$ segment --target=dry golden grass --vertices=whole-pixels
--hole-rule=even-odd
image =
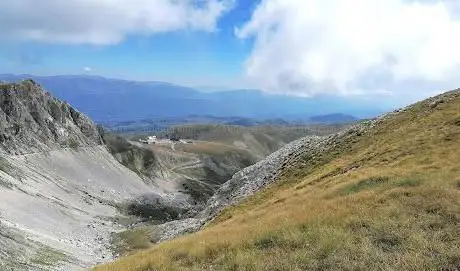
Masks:
[[[207,228],[197,233],[157,245],[149,249],[93,269],[98,271],[197,270],[460,270],[460,97],[458,93],[452,101],[441,103],[433,110],[428,103],[418,103],[406,112],[398,114],[380,123],[369,133],[356,137],[331,151],[332,155],[320,161],[319,165],[308,169],[299,167],[285,175],[284,180],[251,197],[238,206],[227,209]],[[355,168],[349,171],[339,169]]]

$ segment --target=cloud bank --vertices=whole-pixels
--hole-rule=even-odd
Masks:
[[[246,73],[259,87],[267,91],[288,93],[307,96],[322,94],[348,95],[353,94],[390,94],[396,90],[401,91],[405,88],[427,85],[431,87],[445,87],[459,83],[460,49],[460,21],[456,13],[460,10],[460,1],[418,0],[262,0],[253,13],[251,19],[236,29],[236,36],[242,39],[254,39],[254,47],[245,65]]]
[[[103,45],[117,43],[123,40],[127,35],[149,35],[157,33],[187,29],[205,31],[215,31],[216,23],[220,16],[232,6],[232,0],[87,0],[1,0],[0,5],[0,33],[2,39],[29,40],[52,43],[91,44]]]

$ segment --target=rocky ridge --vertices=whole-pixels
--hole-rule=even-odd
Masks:
[[[12,154],[22,154],[53,150],[63,148],[75,148],[79,147],[100,145],[102,142],[96,125],[87,117],[66,103],[59,100],[42,89],[37,83],[32,80],[25,80],[19,83],[12,84],[0,83],[0,150]]]
[[[12,84],[0,83],[0,260],[0,270],[77,270],[110,260],[115,257],[110,247],[112,233],[126,229],[126,224],[118,222],[117,218],[125,219],[126,215],[120,212],[127,203],[146,197],[160,199],[159,205],[152,206],[158,209],[175,207],[176,202],[183,203],[184,199],[170,193],[159,183],[148,183],[137,174],[118,162],[108,150],[101,137],[100,130],[90,119],[66,103],[55,98],[31,79]]]

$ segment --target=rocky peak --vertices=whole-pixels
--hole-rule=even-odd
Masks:
[[[101,144],[101,139],[97,127],[89,118],[66,103],[54,97],[33,80],[26,80],[16,83],[6,83],[0,82],[0,151],[15,154],[19,154],[32,153],[42,151],[47,151],[60,148],[75,148],[87,146],[92,146]]]

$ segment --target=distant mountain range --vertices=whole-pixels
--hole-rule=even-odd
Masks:
[[[385,110],[378,108],[341,97],[326,97],[304,98],[291,96],[267,94],[258,90],[238,90],[214,92],[204,92],[191,88],[163,82],[141,82],[82,75],[72,76],[41,76],[1,74],[0,80],[11,82],[26,79],[33,79],[45,87],[49,91],[59,98],[66,101],[98,122],[129,121],[154,118],[179,118],[192,116],[237,117],[258,119],[258,120],[279,118],[287,121],[306,120],[313,116],[322,115],[327,115],[327,122],[333,122],[336,116],[340,122],[346,114],[360,118],[374,116]],[[355,118],[348,115],[347,119]]]
[[[154,118],[141,120],[127,121],[107,121],[99,123],[106,129],[119,134],[138,134],[151,133],[166,132],[177,127],[185,126],[186,127],[198,127],[203,124],[227,127],[230,126],[255,127],[290,127],[294,129],[297,127],[303,127],[319,125],[337,124],[339,128],[343,124],[349,124],[357,121],[358,119],[351,115],[337,114],[314,116],[305,120],[291,121],[280,119],[271,119],[257,120],[253,118],[235,117],[194,116],[167,118]]]
[[[344,114],[337,113],[333,114],[329,114],[316,116],[313,116],[309,118],[309,122],[318,123],[341,123],[352,122],[358,120],[358,118],[354,117],[355,116]]]

